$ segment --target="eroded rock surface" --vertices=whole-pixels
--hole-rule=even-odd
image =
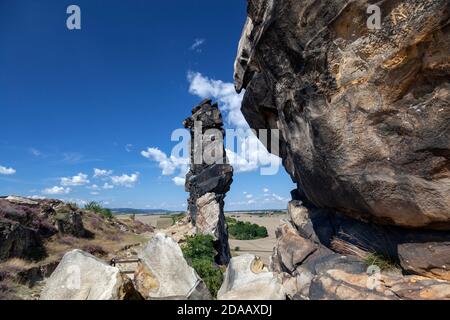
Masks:
[[[56,269],[47,281],[40,298],[42,300],[128,300],[141,299],[141,297],[134,288],[133,284],[129,278],[121,274],[119,269],[111,266],[106,263],[87,253],[80,250],[74,250],[67,253],[63,258]]]
[[[153,238],[139,255],[140,262],[134,276],[135,287],[145,299],[180,299],[203,300],[211,299],[211,296],[203,281],[199,277],[193,268],[189,266],[184,257],[180,247],[172,238],[160,233]]]
[[[373,1],[319,0],[249,0],[247,21],[241,38],[235,69],[235,83],[237,91],[246,90],[242,111],[250,126],[255,129],[280,129],[282,137],[280,152],[284,165],[308,200],[317,207],[335,209],[361,220],[413,228],[424,227],[450,231],[450,107],[450,58],[449,0],[397,0],[377,2],[381,10],[381,29],[370,30],[366,24],[368,19],[367,8]]]
[[[253,255],[245,254],[231,259],[224,277],[224,281],[218,293],[218,300],[284,300],[286,296],[280,280],[277,274],[268,271],[260,259]]]
[[[228,241],[228,235],[224,213],[224,197],[229,190],[232,182],[233,168],[228,163],[223,142],[225,135],[222,117],[217,104],[212,104],[212,100],[205,100],[192,110],[192,116],[184,121],[184,126],[190,129],[191,135],[191,161],[190,170],[186,177],[186,191],[190,193],[188,204],[188,212],[192,223],[196,228],[198,234],[211,235],[215,238],[215,248],[218,253],[216,262],[225,266],[229,261],[231,256]]]
[[[277,241],[272,259],[272,270],[281,276],[284,290],[291,299],[320,300],[346,300],[425,299],[450,299],[450,284],[446,270],[448,265],[448,251],[437,251],[435,256],[414,250],[409,252],[409,264],[418,259],[423,262],[421,270],[417,264],[408,268],[404,267],[405,257],[396,249],[409,244],[405,242],[407,230],[385,230],[392,227],[383,227],[372,224],[364,224],[332,211],[304,207],[300,201],[291,201],[288,212],[289,219],[283,222],[277,230]],[[419,240],[420,234],[412,234],[411,236]],[[427,245],[427,250],[433,253],[433,247]],[[404,274],[409,271],[418,275]],[[435,267],[441,263],[441,267]]]

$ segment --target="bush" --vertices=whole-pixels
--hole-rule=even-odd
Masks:
[[[213,261],[216,254],[213,243],[214,243],[214,238],[210,235],[196,235],[187,238],[186,243],[183,248],[183,253],[186,259],[192,259],[209,258]]]
[[[214,258],[216,254],[214,247],[214,238],[210,235],[196,235],[187,238],[186,243],[182,248],[184,256],[190,263],[193,268],[205,283],[212,295],[216,297],[221,285],[223,281],[223,275],[221,271],[215,263]]]
[[[174,214],[170,216],[172,220],[172,225],[174,225],[178,222],[185,218],[186,216],[186,214],[185,213],[181,213],[179,214]]]
[[[94,201],[90,201],[92,202],[87,203],[84,208],[85,210],[92,211],[108,219],[112,219],[113,215],[111,210],[107,208],[101,207],[103,206],[99,203]]]
[[[378,253],[370,253],[364,260],[364,262],[368,267],[374,265],[380,268],[381,271],[389,270],[398,268],[398,267],[397,263],[390,258]]]
[[[268,237],[268,232],[266,228],[262,226],[248,222],[237,221],[236,219],[230,218],[226,218],[229,234],[234,238],[240,240],[252,240],[257,239],[264,238]]]

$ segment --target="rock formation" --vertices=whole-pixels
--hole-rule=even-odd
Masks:
[[[137,300],[142,298],[136,291],[130,279],[120,273],[119,269],[111,266],[89,254],[79,250],[73,250],[65,255],[56,269],[48,280],[41,294],[41,300]]]
[[[0,261],[9,258],[21,258],[31,260],[37,260],[41,258],[45,255],[45,250],[43,241],[56,234],[63,235],[68,235],[80,238],[83,237],[89,237],[90,233],[84,228],[81,210],[70,204],[66,204],[61,201],[48,199],[42,200],[34,200],[20,197],[10,196],[0,200]]]
[[[173,239],[163,234],[159,233],[153,238],[139,255],[140,262],[134,276],[134,281],[136,288],[142,295],[146,299],[178,299],[201,300],[211,299],[211,296],[205,284],[198,276],[194,269],[187,264],[180,247]]]
[[[299,187],[291,193],[294,201],[289,206],[291,223],[283,225],[279,231],[273,266],[277,271],[290,275],[288,283],[293,284],[292,274],[301,284],[296,292],[304,298],[332,298],[331,292],[342,288],[338,283],[345,280],[342,271],[349,272],[362,281],[364,268],[360,253],[379,254],[397,263],[404,273],[420,275],[418,279],[396,275],[385,279],[386,288],[395,283],[390,296],[408,298],[447,297],[450,260],[450,125],[449,0],[399,0],[377,2],[381,12],[381,29],[367,28],[369,1],[281,0],[249,0],[247,19],[239,46],[235,67],[235,84],[237,91],[246,90],[241,110],[252,129],[280,129],[280,150],[269,150],[282,156],[284,166]],[[328,284],[329,292],[313,290],[320,281]],[[352,294],[344,293],[333,298],[351,298]],[[339,270],[325,281],[322,275]],[[384,292],[379,297],[385,298],[389,294]]]
[[[232,182],[233,168],[228,163],[223,143],[225,135],[221,113],[217,105],[210,100],[205,100],[192,110],[192,116],[184,121],[184,126],[191,131],[191,161],[190,170],[186,177],[186,191],[190,193],[188,204],[188,211],[191,221],[199,234],[212,235],[215,239],[215,247],[218,253],[216,262],[223,265],[229,264],[230,252],[228,241],[228,234],[223,210],[225,194],[229,191]]]
[[[389,262],[388,250],[397,248],[396,239],[388,237],[393,233],[386,233],[383,227],[372,225],[370,230],[367,224],[357,222],[334,212],[321,209],[308,209],[297,201],[292,201],[288,211],[289,219],[282,224],[277,231],[277,242],[272,259],[272,268],[274,272],[281,275],[284,289],[291,299],[310,300],[322,299],[327,300],[343,299],[347,300],[424,299],[450,299],[450,281],[444,281],[448,274],[436,272],[431,268],[408,270],[417,275],[404,275],[400,267],[396,265],[395,261]],[[405,253],[409,256],[403,256],[402,265],[409,259],[410,264],[415,259],[427,260],[428,256],[410,257],[415,252]],[[362,244],[352,242],[361,239],[361,234],[365,235],[366,242]],[[429,247],[430,252],[434,252],[434,247]],[[379,256],[373,256],[376,251]],[[443,264],[439,269],[449,264]],[[440,253],[437,249],[436,254]]]
[[[298,185],[298,190],[317,207],[334,209],[361,220],[413,228],[424,227],[450,231],[450,107],[450,62],[449,0],[398,0],[378,2],[381,12],[381,28],[372,30],[367,27],[367,8],[374,1],[320,0],[248,0],[248,17],[239,46],[235,69],[235,84],[238,91],[246,89],[242,111],[252,129],[280,129],[282,137],[280,152],[287,170]]]
[[[286,296],[280,280],[276,274],[269,272],[260,259],[251,254],[245,254],[231,259],[224,277],[224,281],[218,293],[218,300],[284,300]]]

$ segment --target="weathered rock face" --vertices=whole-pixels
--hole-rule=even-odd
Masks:
[[[41,300],[133,300],[141,299],[140,295],[135,290],[131,281],[128,277],[121,275],[119,269],[111,266],[89,254],[79,250],[73,250],[65,255],[56,269],[48,280],[41,294]]]
[[[42,243],[42,239],[36,231],[36,230],[26,227],[15,221],[0,218],[0,261],[5,260],[12,257],[33,259],[37,259],[45,255],[45,250]]]
[[[186,177],[186,191],[190,193],[190,197],[188,201],[188,212],[192,222],[199,234],[212,235],[215,239],[215,248],[218,253],[216,260],[218,264],[226,265],[229,261],[231,256],[228,241],[228,234],[223,210],[225,194],[229,191],[232,182],[233,168],[228,163],[223,142],[225,135],[221,113],[218,108],[217,104],[212,105],[210,100],[206,100],[192,110],[192,116],[184,121],[184,126],[191,130],[191,161],[190,170]]]
[[[421,230],[379,225],[357,221],[332,210],[312,208],[307,208],[299,201],[291,201],[288,208],[292,224],[297,228],[299,236],[310,239],[332,249],[334,240],[341,241],[361,248],[368,252],[378,253],[401,265],[402,269],[408,272],[434,278],[450,281],[450,233],[445,231]],[[304,247],[299,240],[297,246]],[[295,247],[295,240],[291,244]]]
[[[68,234],[72,235],[76,237],[86,237],[87,233],[84,227],[81,215],[78,211],[69,204],[65,204],[61,203],[54,208],[54,215],[52,218],[56,227],[61,234]]]
[[[61,201],[48,199],[44,200],[35,200],[14,196],[10,196],[0,200],[0,237],[3,239],[0,242],[0,260],[14,257],[32,260],[39,259],[46,255],[43,240],[48,238],[58,233],[62,235],[69,235],[77,237],[87,237],[91,235],[84,227],[82,219],[82,211],[70,204],[66,204]]]
[[[178,244],[171,238],[163,234],[159,233],[151,240],[139,256],[141,260],[134,276],[134,281],[136,289],[140,292],[145,299],[180,299],[203,300],[211,299],[211,296],[203,281],[199,278],[194,269],[188,265]]]
[[[335,209],[359,219],[406,227],[424,227],[450,231],[450,107],[450,55],[449,0],[396,0],[380,2],[382,26],[380,30],[370,30],[366,25],[369,15],[365,12],[372,1],[282,0],[249,0],[248,17],[240,43],[235,69],[235,82],[237,90],[247,89],[241,110],[253,129],[280,129],[282,137],[280,152],[285,166],[308,200],[318,207]]]
[[[251,254],[246,254],[231,259],[224,277],[224,281],[218,293],[218,300],[284,300],[286,296],[280,280],[275,273],[269,272],[260,259]]]
[[[281,276],[284,290],[293,299],[321,300],[340,299],[348,300],[363,299],[367,300],[390,299],[450,299],[450,283],[448,279],[448,249],[444,250],[427,245],[428,255],[417,251],[421,249],[414,246],[415,251],[399,250],[402,246],[409,246],[408,241],[419,241],[422,235],[430,239],[430,235],[411,233],[409,240],[405,230],[398,228],[394,231],[386,232],[385,227],[358,222],[329,210],[307,208],[297,201],[292,201],[289,206],[289,221],[285,221],[277,231],[277,241],[272,259],[272,270]],[[386,265],[389,260],[393,261],[382,270],[382,262]],[[408,271],[419,275],[402,275]],[[444,233],[435,232],[434,236],[443,236]],[[375,252],[379,256],[375,259],[371,257]],[[422,265],[418,264],[417,260],[422,261]],[[407,260],[409,266],[404,268]],[[396,261],[402,265],[395,265]]]

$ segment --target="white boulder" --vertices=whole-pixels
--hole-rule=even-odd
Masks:
[[[286,297],[281,281],[276,274],[269,272],[260,259],[254,255],[246,254],[231,259],[224,277],[224,281],[218,293],[218,300],[284,300]]]
[[[148,244],[140,254],[139,257],[141,261],[135,274],[134,280],[136,289],[140,292],[143,297],[147,299],[160,299],[164,298],[177,299],[211,299],[210,294],[206,287],[193,268],[189,266],[183,255],[181,248],[172,238],[162,233],[158,233]]]
[[[91,255],[80,250],[74,250],[65,254],[63,258],[49,279],[48,279],[40,297],[41,300],[119,300],[139,298],[129,278],[122,276],[118,268],[113,267]]]

